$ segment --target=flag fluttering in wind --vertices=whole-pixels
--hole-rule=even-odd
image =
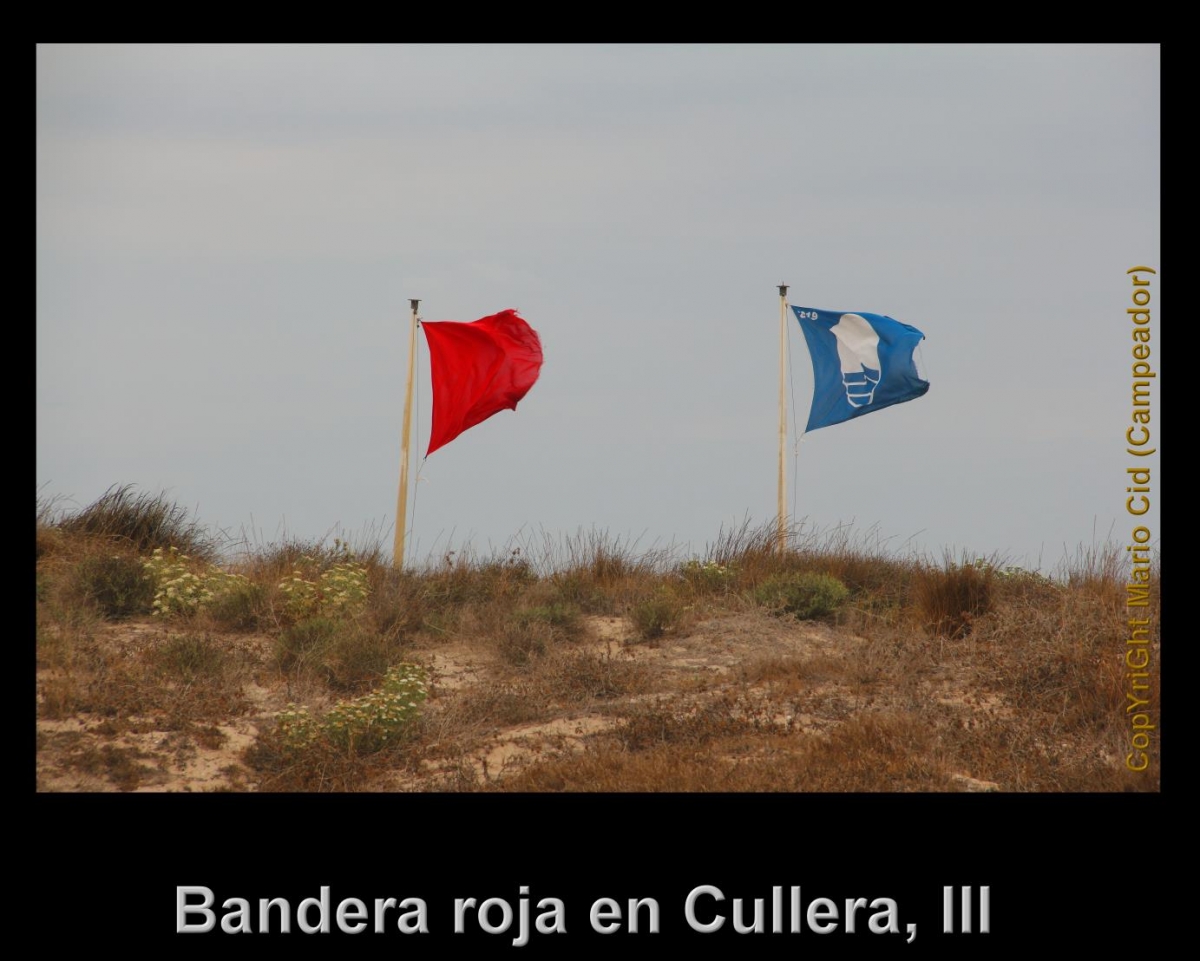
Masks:
[[[925,335],[916,328],[880,314],[839,312],[791,306],[805,336],[813,364],[814,394],[806,431],[832,425],[925,395],[930,385],[919,376],[912,355]]]
[[[432,427],[427,456],[465,431],[504,409],[513,410],[537,380],[544,359],[538,334],[512,309],[469,322],[421,322],[429,346],[433,397]]]

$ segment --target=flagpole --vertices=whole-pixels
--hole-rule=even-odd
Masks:
[[[398,570],[403,568],[406,530],[408,476],[410,457],[411,414],[412,410],[417,318],[418,299],[410,299],[411,316],[407,378],[402,427],[401,460],[394,546],[393,567]]]
[[[786,370],[785,366],[786,344],[786,297],[788,285],[778,285],[780,300],[779,419],[778,491],[777,544],[780,555],[786,552],[786,497],[785,456],[787,431],[786,416]]]

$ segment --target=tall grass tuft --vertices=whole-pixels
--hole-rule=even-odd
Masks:
[[[1081,544],[1077,547],[1073,558],[1064,557],[1054,578],[1068,587],[1086,592],[1111,610],[1123,609],[1126,600],[1125,587],[1130,571],[1130,553],[1110,541],[1100,544],[1094,543],[1087,546]],[[1153,545],[1148,550],[1152,564],[1150,584],[1157,589],[1158,577],[1153,565],[1158,563],[1157,545]]]
[[[993,593],[994,567],[985,563],[956,562],[947,556],[941,567],[926,565],[919,568],[914,584],[913,595],[915,605],[925,627],[932,635],[954,639],[964,638],[971,633],[976,619],[992,611],[994,604]]]
[[[773,523],[754,526],[744,521],[740,527],[723,529],[716,540],[706,548],[701,570],[717,569],[735,572],[737,588],[752,592],[769,579],[801,573],[821,574],[836,578],[861,602],[875,609],[898,608],[909,591],[915,565],[911,558],[897,556],[874,528],[856,533],[850,525],[840,524],[825,530],[809,527],[802,521],[785,530],[785,550],[780,551],[777,526]]]
[[[322,681],[332,689],[340,691],[361,691],[384,678],[398,653],[395,641],[377,633],[364,623],[325,617],[314,617],[292,624],[283,630],[276,644],[276,659],[280,669],[296,676]]]
[[[126,543],[138,553],[149,553],[156,548],[166,549],[174,547],[194,557],[212,561],[217,555],[216,545],[203,526],[191,518],[187,509],[168,500],[165,494],[136,493],[132,484],[109,487],[104,495],[80,511],[59,517],[55,526],[64,533],[87,535],[116,539]]]

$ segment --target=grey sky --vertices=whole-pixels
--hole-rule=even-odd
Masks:
[[[209,524],[271,540],[383,529],[389,548],[396,503],[409,298],[420,298],[423,319],[470,321],[512,306],[541,334],[546,358],[541,378],[520,406],[472,429],[420,465],[412,534],[417,558],[468,542],[482,554],[518,539],[590,530],[699,553],[725,526],[773,520],[776,502],[779,282],[794,305],[888,314],[926,333],[917,364],[932,385],[926,397],[810,434],[787,458],[790,503],[809,526],[874,529],[889,546],[999,554],[1045,570],[1094,537],[1127,543],[1125,428],[1130,425],[1130,266],[1160,262],[1160,49],[1156,46],[660,46],[39,46],[37,54],[37,486],[85,505],[118,482],[167,493]],[[812,374],[799,327],[789,322],[797,420],[806,421]],[[420,334],[419,447],[428,441],[428,354]],[[1159,371],[1161,315],[1153,313],[1152,366]],[[1145,524],[1160,537],[1157,488]]]

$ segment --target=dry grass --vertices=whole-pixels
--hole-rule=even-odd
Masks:
[[[132,522],[154,504],[118,487],[82,521],[39,502],[37,573],[38,766],[40,790],[167,790],[211,759],[202,790],[711,792],[1158,791],[1159,651],[1157,566],[1151,587],[1153,622],[1139,638],[1149,666],[1138,690],[1153,728],[1147,772],[1129,771],[1129,630],[1121,552],[1110,547],[1083,552],[1049,577],[986,560],[905,558],[847,530],[790,533],[787,552],[778,552],[773,527],[724,531],[702,556],[690,559],[590,532],[479,557],[460,549],[399,573],[370,545],[357,559],[370,590],[364,604],[302,617],[289,613],[279,584],[306,558],[311,570],[329,569],[349,556],[342,544],[288,542],[245,551],[224,566],[245,584],[185,617],[149,617],[145,586],[136,575],[154,538]],[[275,720],[290,702],[319,715],[341,700],[371,696],[390,669],[418,664],[429,678],[428,697],[394,744],[361,755],[326,740],[297,748],[279,739]],[[181,538],[191,523],[167,508]]]
[[[926,565],[919,566],[914,583],[914,599],[924,627],[931,635],[956,639],[965,637],[970,633],[977,619],[992,610],[994,573],[991,565],[956,561],[948,556],[941,567]]]
[[[181,552],[205,559],[214,559],[217,553],[215,542],[200,523],[191,517],[187,509],[170,501],[165,494],[137,493],[133,485],[114,486],[91,504],[77,511],[62,510],[58,503],[39,498],[37,516],[39,529],[52,528],[67,536],[76,535],[108,541],[146,555],[157,548],[177,547]]]

